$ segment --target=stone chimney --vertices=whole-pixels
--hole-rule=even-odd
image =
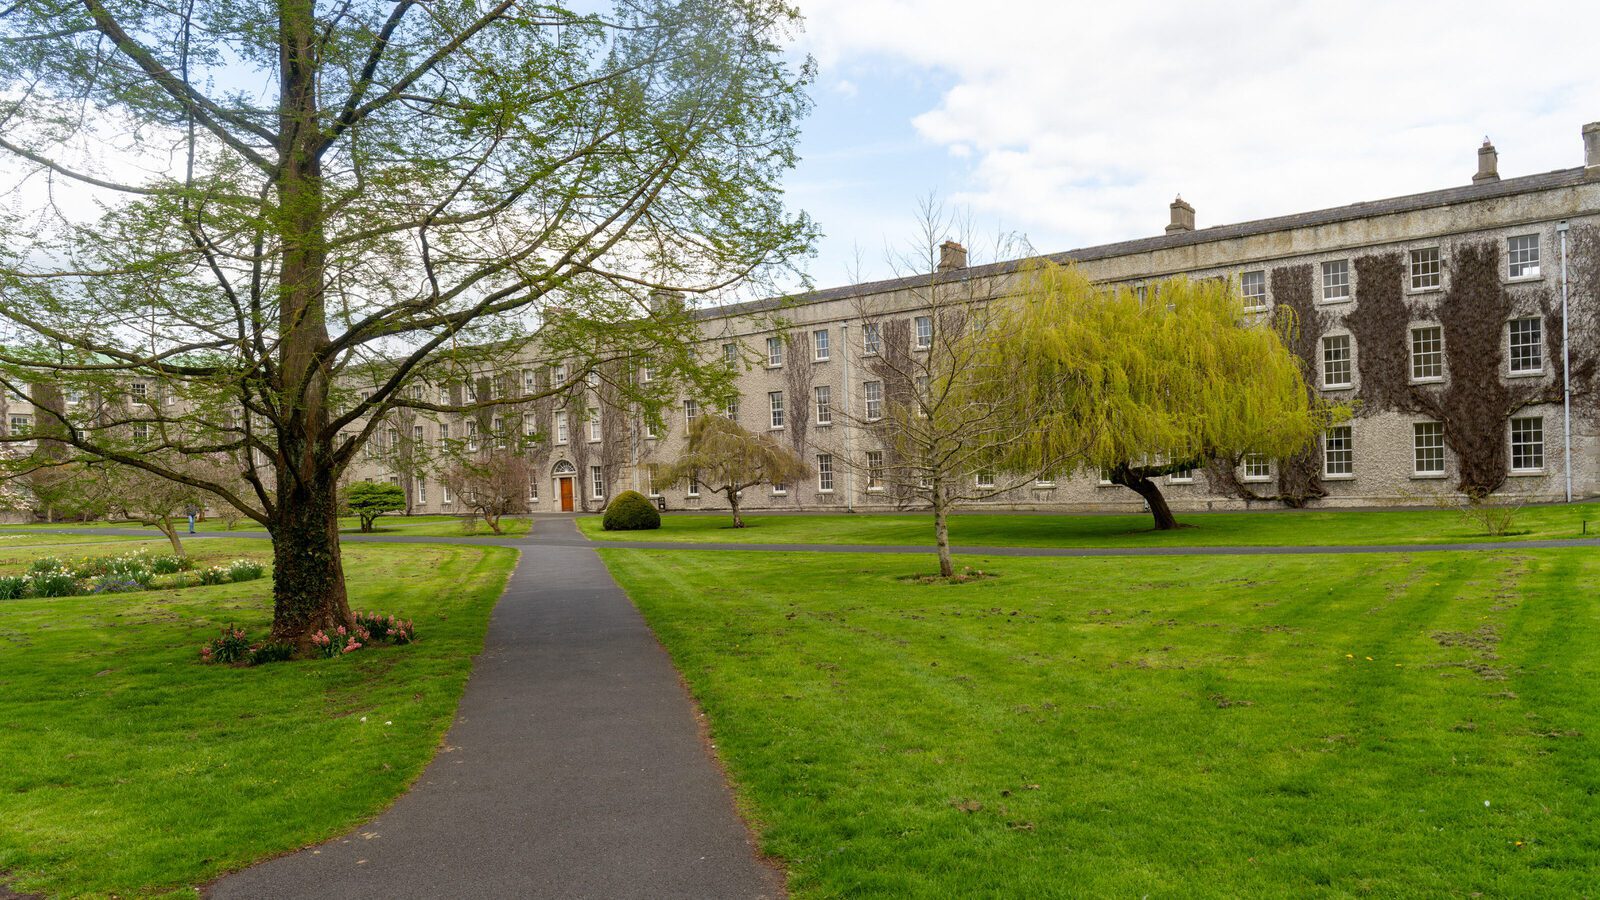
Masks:
[[[1167,233],[1191,232],[1195,230],[1195,211],[1193,207],[1182,199],[1180,194],[1171,205],[1171,222],[1165,229]]]
[[[1472,179],[1473,184],[1496,182],[1500,180],[1498,173],[1498,154],[1492,143],[1487,136],[1478,151],[1478,170]]]
[[[961,244],[952,240],[947,240],[940,245],[940,258],[938,266],[938,272],[948,272],[967,268],[968,250]]]
[[[1590,179],[1600,179],[1600,121],[1587,124],[1583,128],[1583,135],[1585,150],[1585,176]]]
[[[649,307],[651,312],[661,314],[671,313],[682,309],[685,302],[685,296],[682,292],[664,289],[653,289],[649,295]]]

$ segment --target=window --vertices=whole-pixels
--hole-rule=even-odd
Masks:
[[[1508,276],[1513,279],[1522,278],[1534,278],[1540,276],[1540,257],[1539,234],[1512,237],[1508,239]]]
[[[737,344],[733,343],[724,343],[722,346],[723,354],[725,362],[731,366],[737,364],[739,355]]]
[[[660,496],[659,490],[656,485],[655,476],[655,470],[653,466],[645,466],[646,492],[648,496],[653,498]]]
[[[420,478],[416,481],[417,501],[418,505],[426,505],[428,501],[427,498],[427,483],[425,479]]]
[[[1353,476],[1353,449],[1351,427],[1346,425],[1332,427],[1326,431],[1323,438],[1324,474],[1330,477],[1346,477]]]
[[[686,496],[696,498],[700,496],[700,483],[698,479],[698,469],[690,471],[689,482],[686,492]]]
[[[931,401],[930,382],[930,376],[924,375],[914,377],[914,391],[917,404],[916,413],[921,418],[927,418],[929,405]]]
[[[1349,265],[1348,260],[1336,260],[1323,263],[1322,267],[1323,281],[1323,302],[1337,302],[1349,299],[1351,292]]]
[[[883,393],[881,381],[869,381],[864,384],[865,412],[866,418],[870,421],[881,419],[883,414]]]
[[[1258,453],[1247,453],[1243,460],[1243,472],[1244,480],[1248,482],[1266,481],[1271,479],[1270,459],[1266,454]]]
[[[1168,473],[1168,482],[1181,484],[1186,483],[1192,483],[1194,479],[1194,469],[1191,465]]]
[[[640,362],[639,371],[639,379],[641,383],[648,383],[654,380],[654,367],[649,361]]]
[[[914,318],[915,346],[919,349],[925,349],[931,346],[933,337],[933,325],[931,316],[919,316]]]
[[[447,444],[450,438],[450,426],[442,422],[439,426],[439,440],[442,447]]]
[[[1411,330],[1411,377],[1413,381],[1432,381],[1441,380],[1443,376],[1442,326],[1422,326]]]
[[[137,422],[132,425],[132,436],[135,441],[147,441],[149,434],[148,423]]]
[[[820,385],[815,387],[816,421],[818,425],[828,425],[832,424],[831,407],[831,387],[827,385]]]
[[[784,427],[784,400],[782,391],[769,392],[770,423],[772,429],[779,429]]]
[[[1114,484],[1113,473],[1110,468],[1103,467],[1099,470],[1097,482],[1099,486],[1110,486]]]
[[[503,450],[507,448],[507,443],[504,430],[504,422],[502,417],[494,417],[492,421],[492,426],[494,445],[496,449]],[[396,446],[398,443],[398,433],[391,430],[391,446]]]
[[[884,456],[882,451],[868,451],[866,455],[867,465],[867,491],[883,491],[884,463]]]
[[[596,408],[589,408],[588,413],[588,438],[591,443],[601,441],[603,437],[602,421],[600,415],[600,411]]]
[[[643,428],[646,439],[655,439],[659,437],[657,422],[647,416],[643,420]]]
[[[1324,388],[1340,388],[1349,387],[1352,383],[1351,338],[1347,334],[1323,337],[1323,376]]]
[[[1264,271],[1253,271],[1243,273],[1241,277],[1241,292],[1245,307],[1252,310],[1265,308],[1267,304],[1266,297],[1266,279]]]
[[[478,403],[478,397],[476,385],[473,381],[469,380],[463,387],[465,399],[467,403]]]
[[[453,500],[451,491],[448,485],[441,485],[441,502],[443,506],[449,506],[452,504]]]
[[[601,381],[601,376],[598,371],[592,370],[586,373],[585,378],[588,385],[592,388],[599,388]]]
[[[529,483],[529,503],[535,503],[539,502],[539,487],[537,478],[532,478]]]
[[[830,332],[825,329],[813,331],[814,360],[823,361],[830,359]]]
[[[1415,291],[1432,290],[1441,287],[1442,281],[1441,253],[1438,247],[1410,251],[1411,290]]]
[[[556,444],[566,444],[569,438],[568,431],[568,418],[565,410],[558,410],[555,414],[555,422]]]
[[[441,386],[439,390],[439,405],[446,406],[453,405],[452,395],[448,386]]]
[[[1414,471],[1415,475],[1441,475],[1445,473],[1445,448],[1443,426],[1438,422],[1418,422],[1413,425]]]
[[[736,396],[727,403],[725,412],[728,419],[733,422],[737,422],[739,417],[740,409],[740,398]]]
[[[871,355],[879,353],[881,349],[881,328],[879,323],[873,322],[863,324],[863,350],[865,354]]]
[[[536,392],[538,388],[535,371],[530,369],[522,371],[523,386],[525,394],[531,394]]]
[[[777,367],[783,365],[783,340],[777,337],[769,337],[766,342],[767,344],[768,367]]]
[[[692,426],[694,421],[699,415],[699,411],[698,402],[693,399],[687,399],[683,401],[684,420],[686,427]]]
[[[817,459],[818,487],[819,492],[826,493],[833,493],[834,487],[833,458],[831,454],[818,454]]]
[[[779,481],[772,482],[772,494],[775,496],[783,496],[787,494],[788,490],[787,482]]]
[[[553,383],[558,385],[566,381],[566,367],[564,363],[556,363],[551,366],[551,378]]]
[[[605,481],[602,466],[589,466],[592,486],[592,499],[603,499],[605,495]]]
[[[1542,371],[1542,322],[1537,316],[1510,320],[1508,324],[1510,349],[1510,374],[1536,374]]]
[[[1054,473],[1043,473],[1035,479],[1034,486],[1038,488],[1054,488],[1056,485],[1056,479]]]
[[[418,424],[413,426],[412,435],[413,446],[420,448],[424,443],[424,426]]]
[[[476,452],[479,448],[479,440],[478,427],[476,421],[469,421],[466,423],[467,441],[467,450],[470,452]]]
[[[1525,472],[1542,470],[1544,466],[1544,450],[1543,421],[1542,417],[1533,416],[1511,418],[1511,467],[1513,471]]]
[[[975,485],[979,488],[993,488],[995,485],[995,474],[991,471],[979,471],[975,477]]]
[[[134,382],[130,384],[130,392],[133,398],[138,401],[144,401],[147,397],[148,387],[146,383],[142,382]]]

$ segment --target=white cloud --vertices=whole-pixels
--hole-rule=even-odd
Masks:
[[[1114,4],[1008,0],[980,6],[951,0],[803,0],[807,45],[828,73],[876,60],[938,72],[953,83],[936,104],[913,118],[919,135],[971,166],[966,181],[945,199],[1017,223],[1045,250],[1158,233],[1166,222],[1166,206],[1178,192],[1197,207],[1202,226],[1469,183],[1485,133],[1498,144],[1504,177],[1582,164],[1581,124],[1600,118],[1600,83],[1588,69],[1600,5],[1566,3],[1421,2],[1254,0],[1226,4],[1133,2]]]

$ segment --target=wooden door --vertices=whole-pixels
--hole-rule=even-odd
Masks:
[[[561,510],[565,512],[570,512],[574,510],[574,479],[570,477],[563,477],[558,479],[560,487],[560,492]]]

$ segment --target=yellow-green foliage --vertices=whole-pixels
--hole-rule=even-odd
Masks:
[[[1331,411],[1312,399],[1298,362],[1269,324],[1246,315],[1234,286],[1226,281],[1174,278],[1149,287],[1144,300],[1130,288],[1094,286],[1078,269],[1044,263],[1024,276],[1022,292],[996,307],[994,324],[988,329],[988,348],[1014,375],[1002,388],[1019,403],[1044,411],[1033,436],[1015,449],[1008,463],[1024,470],[1050,458],[1075,458],[1074,468],[1091,469],[1147,459],[1192,460],[1257,452],[1280,458],[1302,449],[1327,425]]]

